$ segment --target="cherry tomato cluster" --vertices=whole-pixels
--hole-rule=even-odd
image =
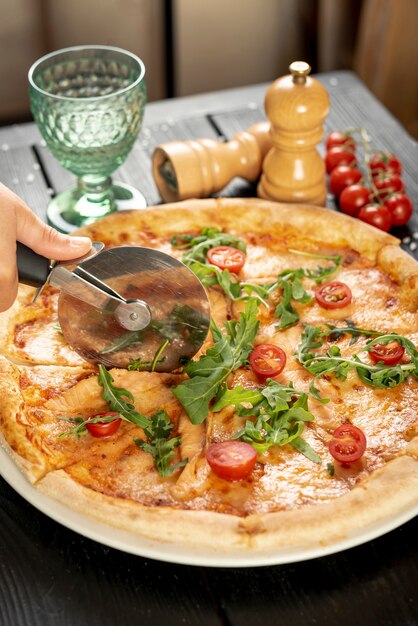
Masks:
[[[412,216],[413,210],[413,204],[405,192],[405,186],[401,176],[402,172],[402,165],[399,159],[394,154],[387,152],[378,152],[371,154],[360,169],[356,155],[356,143],[351,132],[333,131],[327,137],[325,163],[327,173],[329,177],[329,186],[331,191],[336,197],[342,212],[355,217],[387,232],[394,226],[401,226],[406,224]]]

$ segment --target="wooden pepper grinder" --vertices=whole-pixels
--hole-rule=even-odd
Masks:
[[[262,122],[252,126],[246,131],[240,132],[228,142],[221,142],[211,139],[205,139],[169,142],[157,147],[153,154],[153,176],[160,194],[165,202],[171,202],[191,198],[205,198],[219,191],[235,177],[241,177],[249,181],[256,181],[260,176],[263,159],[272,145],[269,130],[269,122]]]
[[[323,160],[316,148],[323,135],[323,123],[329,111],[329,97],[324,87],[316,80],[309,76],[311,68],[306,62],[293,62],[289,68],[291,74],[280,78],[271,85],[265,96],[265,110],[271,126],[270,132],[273,145],[263,162],[263,172],[258,188],[258,195],[262,198],[291,203],[305,203],[324,206],[326,199],[325,169]]]

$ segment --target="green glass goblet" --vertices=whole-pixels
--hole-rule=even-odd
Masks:
[[[60,193],[52,200],[47,209],[48,222],[62,232],[70,232],[120,208],[143,208],[147,203],[139,191],[125,184],[112,182],[111,175],[126,159],[133,146],[141,127],[146,101],[145,65],[136,55],[122,49],[106,46],[78,46],[55,51],[36,61],[29,70],[29,91],[32,115],[45,141],[52,153],[65,168],[77,176],[77,187]]]

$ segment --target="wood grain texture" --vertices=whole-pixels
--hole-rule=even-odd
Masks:
[[[217,626],[219,622],[216,611],[199,569],[191,567],[170,565],[133,556],[106,547],[78,535],[52,521],[23,500],[0,479],[0,625],[5,626],[70,626],[85,624],[91,626],[103,626],[121,624],[141,624],[141,626],[163,624],[199,626]]]
[[[208,581],[225,610],[228,623],[238,626],[297,626],[301,625],[342,626],[364,625],[395,626],[416,626],[418,613],[418,562],[416,558],[418,546],[418,520],[414,520],[385,536],[362,546],[331,556],[302,563],[256,569],[238,570],[207,570]]]

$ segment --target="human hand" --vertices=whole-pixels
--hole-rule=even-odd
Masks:
[[[44,257],[56,260],[68,260],[76,258],[88,253],[91,247],[91,242],[89,238],[71,236],[60,233],[40,220],[25,203],[25,202],[0,182],[0,311],[4,311],[12,305],[16,297],[18,285],[18,278],[16,262],[16,242],[19,241]]]

